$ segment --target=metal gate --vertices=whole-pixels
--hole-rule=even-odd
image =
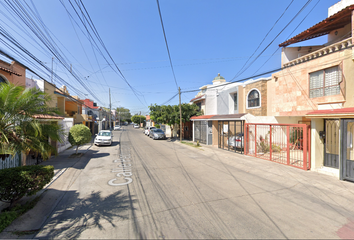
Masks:
[[[194,141],[199,141],[199,143],[205,144],[207,143],[206,138],[207,140],[207,121],[194,121],[194,134],[195,136]]]
[[[354,128],[354,121],[353,119],[349,120],[345,120],[343,119],[341,123],[343,127],[342,136],[343,143],[342,148],[342,154],[341,175],[341,180],[347,180],[354,181],[354,152],[353,148]]]
[[[244,121],[242,120],[233,120],[231,121],[219,121],[218,124],[218,146],[219,148],[231,151],[237,152],[243,154],[244,150]]]
[[[249,123],[245,123],[245,155],[249,155],[287,165],[306,170],[309,170],[311,166],[310,155],[310,126],[305,124],[271,124]]]
[[[339,139],[339,135],[340,121],[337,119],[325,119],[325,133],[324,154],[324,166],[329,167],[335,168],[339,169],[339,146],[340,142]]]

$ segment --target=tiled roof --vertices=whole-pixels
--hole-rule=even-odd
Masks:
[[[22,75],[9,69],[2,67],[0,67],[0,71],[1,70],[5,71],[11,74],[13,74],[17,76],[22,76]]]
[[[351,5],[336,13],[306,30],[290,39],[278,45],[281,47],[285,47],[291,44],[311,39],[322,36],[328,34],[332,31],[343,27],[346,25],[351,23],[351,18],[352,10],[354,10],[354,5]]]
[[[64,119],[64,118],[60,116],[48,115],[39,114],[37,115],[32,116],[36,119]]]
[[[192,102],[200,99],[206,95],[201,95],[203,96],[196,97],[190,100],[190,102]]]

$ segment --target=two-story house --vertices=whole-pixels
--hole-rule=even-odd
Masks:
[[[311,123],[311,169],[336,175],[342,179],[354,181],[354,151],[353,147],[354,125],[354,57],[353,47],[354,25],[354,1],[343,0],[329,8],[327,18],[309,28],[279,45],[283,47],[282,52],[281,63],[283,70],[272,75],[272,79],[268,83],[268,115],[275,116],[287,116],[295,121]],[[300,43],[323,35],[328,35],[327,42],[322,45],[310,46]],[[297,45],[293,47],[289,47],[293,44]]]
[[[88,126],[93,134],[94,134],[98,133],[98,120],[97,120],[99,116],[99,106],[98,108],[97,103],[94,102],[90,99],[84,99],[83,102],[82,109],[82,113],[84,117],[86,126]]]
[[[213,80],[211,84],[200,87],[201,91],[190,102],[199,104],[205,115],[192,117],[193,125],[193,141],[198,141],[201,143],[233,151],[242,152],[243,148],[237,148],[233,147],[236,136],[243,136],[244,128],[244,122],[248,121],[252,122],[257,120],[256,116],[267,116],[267,84],[271,79],[270,77],[251,80],[243,82],[233,82],[235,83],[226,82],[225,78],[218,74]]]

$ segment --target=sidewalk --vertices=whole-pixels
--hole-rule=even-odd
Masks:
[[[41,162],[39,165],[52,165],[54,168],[54,176],[50,183],[45,186],[43,190],[39,191],[36,195],[22,198],[18,203],[23,204],[29,200],[33,199],[36,197],[40,196],[46,189],[49,186],[69,168],[75,164],[80,160],[80,157],[69,157],[73,154],[76,153],[76,147],[71,147],[56,155],[58,156],[53,156],[49,159],[46,161]],[[78,153],[85,153],[91,148],[93,144],[93,139],[91,142],[81,146],[78,149]],[[0,211],[8,206],[8,204],[0,201]]]

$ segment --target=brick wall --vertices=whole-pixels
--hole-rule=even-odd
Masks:
[[[246,108],[244,112],[249,113],[255,116],[266,116],[267,114],[267,81],[265,80],[261,81],[260,81],[246,85],[245,88],[245,94],[244,99]],[[249,93],[252,89],[256,89],[259,91],[261,100],[261,106],[258,108],[252,108],[248,109],[247,106],[247,98]]]

